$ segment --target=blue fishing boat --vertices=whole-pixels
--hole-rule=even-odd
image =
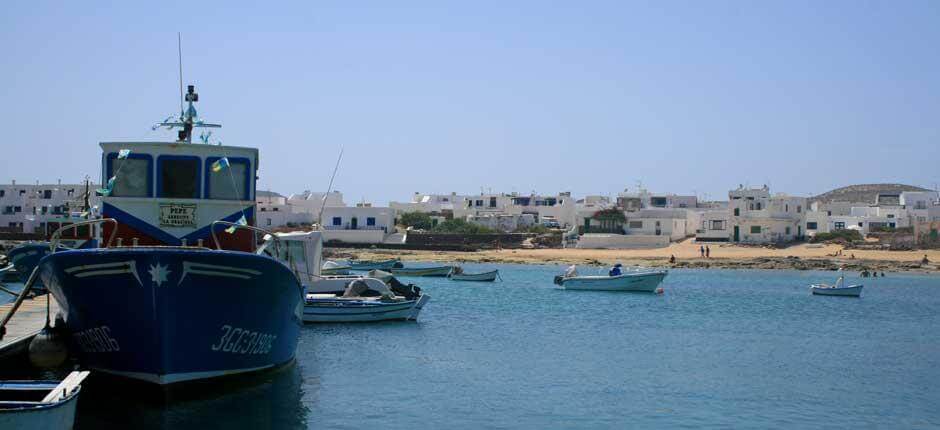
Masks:
[[[102,147],[102,219],[76,223],[69,227],[100,224],[100,248],[58,251],[47,256],[39,264],[39,276],[58,302],[80,362],[88,368],[163,385],[268,369],[293,361],[303,313],[304,291],[296,273],[278,259],[257,252],[259,242],[277,238],[254,226],[255,188],[259,156],[256,148],[225,146],[191,142],[194,127],[220,127],[199,121],[192,103],[199,99],[191,85],[185,97],[189,108],[181,112],[179,121],[164,121],[157,126],[181,128],[176,142],[103,142]],[[55,245],[62,228],[51,237]]]

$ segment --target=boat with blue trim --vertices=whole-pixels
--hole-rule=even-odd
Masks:
[[[260,155],[256,148],[228,146],[192,143],[192,130],[197,127],[220,127],[199,121],[192,103],[199,99],[191,85],[184,99],[190,104],[177,121],[164,121],[157,126],[181,129],[175,142],[101,142],[102,154],[102,219],[80,222],[66,228],[100,223],[100,248],[57,251],[41,259],[39,276],[60,305],[62,316],[81,364],[91,369],[163,385],[275,368],[294,359],[302,317],[305,291],[296,273],[276,258],[258,252],[260,244],[275,237],[255,226],[255,183]],[[53,234],[53,249],[63,229]]]

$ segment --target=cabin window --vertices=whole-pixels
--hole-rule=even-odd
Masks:
[[[228,158],[228,166],[220,169],[219,171],[213,171],[212,167],[215,162],[220,160],[220,157],[208,157],[205,162],[206,168],[206,198],[220,200],[252,200],[250,193],[252,177],[253,173],[250,168],[250,161],[246,158]]]
[[[158,167],[158,186],[157,197],[166,198],[196,199],[200,198],[200,164],[201,160],[197,157],[185,156],[160,156],[157,161]]]
[[[107,177],[104,179],[106,183],[110,177],[115,177],[115,181],[109,196],[116,197],[152,197],[152,156],[145,154],[131,154],[125,159],[118,159],[118,153],[109,153],[107,163]]]
[[[367,217],[367,226],[375,226],[376,222],[376,219],[373,217]]]
[[[761,230],[761,226],[751,226],[750,229],[750,233],[755,234],[760,234],[762,229]]]

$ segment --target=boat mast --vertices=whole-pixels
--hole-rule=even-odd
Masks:
[[[194,127],[205,128],[221,128],[221,124],[214,124],[206,123],[198,119],[198,115],[193,103],[198,101],[198,95],[195,91],[194,85],[188,85],[186,93],[183,93],[181,42],[181,36],[178,32],[178,53],[179,67],[180,89],[180,113],[179,120],[175,122],[168,121],[172,116],[166,120],[157,124],[154,128],[163,127],[170,129],[179,127],[177,142],[184,143],[192,143],[192,132]],[[189,103],[184,111],[184,102]]]

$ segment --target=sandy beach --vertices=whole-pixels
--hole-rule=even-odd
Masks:
[[[327,258],[383,259],[397,257],[405,261],[448,262],[484,262],[530,264],[585,264],[608,265],[618,262],[632,266],[660,267],[788,269],[807,270],[835,270],[843,266],[848,270],[870,270],[889,272],[907,271],[914,272],[940,273],[940,250],[893,251],[844,249],[839,245],[800,244],[781,249],[713,243],[709,244],[711,258],[700,258],[699,244],[690,239],[665,248],[649,249],[615,250],[583,249],[535,249],[489,250],[473,252],[455,252],[367,249],[328,249]],[[926,264],[920,263],[925,254],[930,262]],[[669,262],[671,256],[676,256],[676,263]]]

